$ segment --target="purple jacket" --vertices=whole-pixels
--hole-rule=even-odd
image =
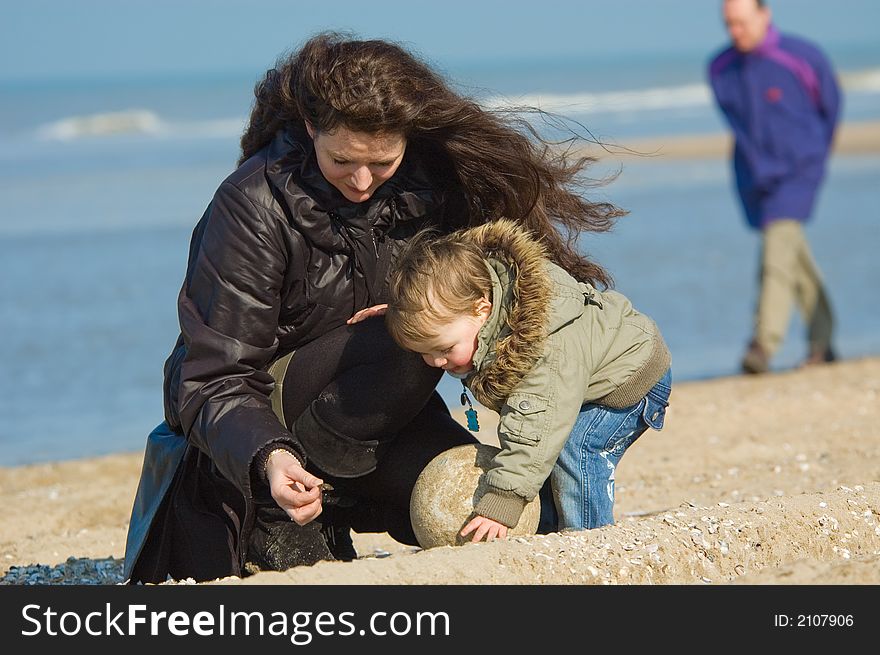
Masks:
[[[804,221],[810,217],[816,194],[823,177],[841,102],[839,90],[831,64],[818,48],[805,40],[780,34],[772,24],[764,41],[753,51],[744,54],[730,46],[713,59],[709,67],[710,82],[717,101],[733,131],[735,140],[734,165],[738,189],[749,225],[758,229],[775,219],[792,218]]]

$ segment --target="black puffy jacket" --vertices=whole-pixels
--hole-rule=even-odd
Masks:
[[[223,542],[234,546],[218,573],[238,574],[253,508],[250,469],[255,454],[272,441],[286,442],[307,461],[301,446],[273,414],[269,398],[274,380],[266,371],[274,360],[341,325],[359,309],[384,302],[390,263],[407,239],[424,226],[446,227],[450,200],[427,167],[433,162],[410,143],[399,170],[364,203],[351,203],[320,174],[310,137],[281,130],[269,145],[247,160],[221,184],[192,235],[186,276],[178,300],[181,334],[165,365],[165,421],[172,432],[187,437],[186,455],[174,459],[148,447],[126,549],[126,570],[130,573],[156,517],[158,494],[186,495],[184,501],[197,507],[193,515],[213,516],[213,525],[204,525],[205,535],[228,533]],[[152,539],[150,548],[168,548]],[[169,483],[176,470],[179,475],[173,487]]]

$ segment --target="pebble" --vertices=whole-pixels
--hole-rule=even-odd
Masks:
[[[110,557],[102,559],[78,558],[70,557],[64,563],[53,566],[38,564],[23,566],[12,566],[0,580],[0,585],[41,585],[45,584],[60,585],[117,585],[123,582],[123,568],[124,560]]]
[[[839,554],[843,559],[850,559],[851,555],[850,551],[845,548],[840,548],[835,545],[832,549],[835,553]]]

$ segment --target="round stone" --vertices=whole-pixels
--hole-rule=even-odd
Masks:
[[[470,444],[452,448],[437,455],[420,474],[413,489],[410,505],[410,515],[416,537],[424,549],[445,545],[458,545],[469,542],[473,536],[461,537],[458,533],[474,515],[474,503],[488,490],[484,475],[494,457],[501,449],[487,444]],[[508,536],[530,535],[536,532],[540,516],[540,501],[537,495],[525,508],[517,525],[508,530]]]

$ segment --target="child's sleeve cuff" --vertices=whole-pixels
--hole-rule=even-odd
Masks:
[[[498,522],[510,528],[516,526],[527,503],[526,499],[513,492],[491,489],[482,496],[475,507],[475,513]]]

